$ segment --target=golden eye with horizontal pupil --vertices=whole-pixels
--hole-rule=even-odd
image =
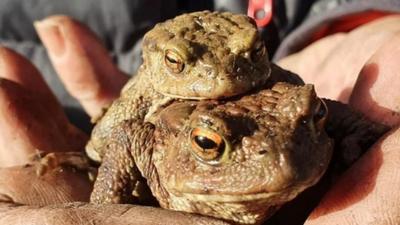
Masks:
[[[251,60],[254,62],[258,62],[266,53],[266,49],[264,43],[262,41],[258,41],[255,45],[251,53]]]
[[[321,129],[324,127],[326,118],[328,114],[328,109],[325,103],[322,99],[319,99],[318,106],[315,108],[313,116],[313,119],[316,126]]]
[[[216,132],[209,129],[203,128],[194,128],[191,132],[190,136],[190,140],[193,154],[202,161],[211,163],[216,160],[220,159],[227,149],[227,145],[224,139],[221,135]]]
[[[179,73],[183,71],[185,65],[184,62],[183,58],[176,52],[173,50],[168,49],[168,50],[165,51],[164,62],[167,67],[171,72],[175,73]]]

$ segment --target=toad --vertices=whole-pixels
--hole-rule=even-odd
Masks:
[[[173,99],[221,99],[245,93],[265,84],[271,73],[270,63],[268,59],[266,49],[253,20],[246,16],[237,14],[205,11],[182,15],[157,25],[144,36],[142,49],[143,53],[143,63],[134,77],[126,84],[121,93],[119,99],[115,101],[98,120],[86,149],[87,153],[93,160],[100,161],[107,145],[106,137],[123,121],[128,119],[145,121],[157,108]]]
[[[268,61],[265,47],[260,38],[253,21],[246,16],[205,11],[182,15],[158,25],[145,36],[143,43],[143,63],[138,73],[122,90],[121,97],[114,102],[98,122],[94,129],[86,150],[90,158],[97,161],[102,161],[91,198],[93,203],[134,203],[150,201],[146,190],[148,186],[161,207],[211,216],[243,224],[259,223],[271,215],[282,205],[310,186],[316,183],[325,171],[333,154],[336,167],[345,168],[353,162],[386,131],[387,127],[370,122],[341,103],[318,99],[311,84],[306,86],[298,75],[289,72]]]
[[[137,120],[125,120],[109,137],[109,144],[101,165],[91,198],[92,203],[136,203],[144,184],[148,186],[162,208],[202,214],[242,224],[257,224],[269,217],[284,203],[291,200],[306,188],[315,184],[324,173],[329,164],[334,146],[332,140],[327,134],[329,123],[336,122],[334,129],[339,129],[342,137],[335,136],[339,143],[348,143],[344,139],[355,141],[351,147],[353,152],[355,144],[363,145],[374,142],[387,128],[370,123],[359,117],[349,117],[346,110],[341,110],[347,121],[341,122],[329,116],[326,104],[317,97],[312,85],[294,85],[278,82],[269,89],[263,89],[252,94],[227,100],[175,101],[154,113],[148,122]],[[346,130],[347,123],[354,120],[359,121]],[[328,105],[337,104],[327,100]],[[367,131],[359,133],[357,129]],[[335,105],[339,108],[346,105]],[[369,132],[369,136],[364,133]]]

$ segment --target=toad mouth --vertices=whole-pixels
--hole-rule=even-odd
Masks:
[[[233,97],[242,96],[249,92],[258,86],[260,87],[264,85],[267,81],[270,76],[271,76],[272,70],[270,67],[266,75],[267,78],[264,80],[260,80],[259,83],[254,82],[256,81],[251,82],[251,86],[246,89],[243,89],[240,91],[233,92],[232,94],[228,95],[220,95],[222,96],[215,98],[218,99],[228,99]],[[210,97],[194,96],[189,96],[174,94],[169,93],[160,91],[156,91],[159,93],[165,96],[176,99],[197,100],[205,100],[210,99]]]
[[[302,188],[295,186],[297,187],[292,187],[273,192],[258,193],[248,194],[240,194],[236,195],[230,194],[204,194],[182,193],[177,196],[191,200],[205,202],[213,201],[216,202],[223,202],[227,203],[242,202],[247,202],[267,200],[273,199],[277,201],[281,200],[285,203],[288,199],[292,199],[302,192],[306,187]],[[282,193],[286,193],[283,196]]]
[[[170,190],[169,193],[173,193],[177,197],[184,198],[189,200],[205,202],[223,202],[227,203],[244,202],[267,201],[272,200],[278,202],[287,202],[287,201],[295,198],[298,194],[302,192],[309,187],[315,184],[319,179],[311,179],[311,180],[293,185],[289,185],[278,190],[266,192],[245,193],[233,194],[224,194],[216,193],[218,194],[203,193],[180,192],[176,190]]]

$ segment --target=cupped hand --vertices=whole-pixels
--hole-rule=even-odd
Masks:
[[[60,105],[42,78],[38,70],[27,60],[10,49],[0,47],[0,113],[2,120],[0,124],[0,224],[117,224],[225,224],[227,223],[202,216],[153,208],[129,205],[95,205],[87,203],[92,187],[86,172],[52,163],[48,166],[43,163],[42,154],[55,153],[53,160],[57,161],[57,153],[76,151],[83,151],[85,144],[88,139],[87,135],[69,123]],[[76,21],[64,16],[55,16],[36,23],[35,26],[43,43],[58,74],[70,93],[78,99],[90,116],[95,117],[114,99],[118,96],[119,91],[127,80],[127,75],[116,68],[101,43],[90,30]]]
[[[357,224],[387,225],[400,223],[400,194],[397,189],[400,185],[400,171],[398,164],[400,157],[400,130],[398,126],[400,122],[400,65],[397,61],[400,57],[400,16],[387,16],[364,25],[348,33],[341,33],[326,37],[312,44],[300,52],[283,59],[278,64],[285,68],[301,75],[306,82],[315,84],[318,95],[350,103],[352,107],[361,112],[374,121],[381,122],[392,127],[392,131],[384,137],[377,143],[341,177],[331,190],[325,195],[323,199],[307,220],[306,225]]]
[[[85,224],[94,221],[101,224],[225,224],[223,222],[199,216],[159,209],[124,205],[92,205],[84,202],[88,200],[91,187],[86,175],[72,170],[55,168],[38,177],[37,171],[38,163],[32,162],[30,156],[39,152],[52,152],[81,151],[87,139],[86,135],[70,124],[66,118],[59,104],[51,93],[37,70],[26,60],[9,49],[0,48],[0,112],[4,121],[0,125],[0,186],[0,224]],[[400,131],[396,127],[399,122],[399,101],[395,99],[400,93],[396,87],[398,71],[396,61],[400,52],[399,17],[387,17],[364,26],[348,34],[339,34],[327,37],[311,45],[301,52],[279,62],[283,66],[302,75],[306,82],[315,84],[320,95],[348,102],[374,120],[383,122],[393,127],[392,131],[378,143],[341,177],[310,216],[306,224],[397,224],[400,220],[398,216],[400,195],[396,189],[400,183],[399,170],[396,164],[400,157],[397,145],[400,135]],[[90,116],[95,116],[117,96],[120,89],[127,80],[127,76],[113,65],[105,49],[92,33],[84,26],[66,17],[58,16],[36,23],[36,27],[58,74],[70,93],[79,100]],[[358,51],[348,51],[356,46],[360,46]]]

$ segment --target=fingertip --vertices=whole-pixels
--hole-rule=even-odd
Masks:
[[[34,26],[40,38],[46,41],[43,41],[47,48],[51,48],[52,49],[51,54],[55,55],[57,57],[61,57],[64,52],[65,48],[65,45],[63,37],[62,31],[57,24],[57,23],[52,20],[45,20],[41,21],[36,21],[34,22]]]
[[[52,63],[61,79],[72,96],[78,99],[88,113],[93,117],[100,113],[102,108],[106,106],[113,100],[118,97],[120,90],[127,80],[127,76],[116,67],[101,42],[90,29],[78,21],[66,16],[59,15],[46,18],[40,22],[34,23],[38,33],[50,56]]]
[[[36,67],[24,57],[18,53],[4,46],[0,46],[0,77],[8,79],[20,84],[26,89],[41,93],[48,95],[53,95]]]
[[[371,119],[375,121],[384,123],[390,126],[394,126],[400,124],[400,96],[400,89],[398,88],[400,85],[400,79],[397,78],[400,76],[400,64],[397,62],[400,57],[400,33],[396,33],[396,35],[380,47],[378,51],[370,58],[361,71],[357,80],[350,98],[350,103],[353,107],[366,115]]]
[[[45,101],[32,91],[26,89],[18,83],[0,77],[0,118],[2,118],[0,125],[0,167],[5,167],[23,164],[29,162],[30,156],[38,150],[46,152],[67,151],[82,151],[87,140],[87,135],[86,135],[68,122],[61,110],[59,111],[49,110],[49,103]]]
[[[22,92],[30,91],[35,94],[37,98],[46,103],[46,106],[50,114],[58,117],[62,117],[66,118],[61,107],[56,98],[46,83],[41,74],[35,66],[27,59],[23,56],[11,49],[4,47],[0,46],[0,78],[7,79],[2,83],[5,83],[6,87],[14,86],[16,85],[9,82],[12,81],[19,85],[16,89],[26,89]],[[15,96],[18,96],[22,93],[16,93]]]
[[[43,44],[46,48],[50,56],[55,60],[61,60],[67,52],[66,51],[71,49],[71,44],[72,46],[80,44],[84,46],[87,44],[91,45],[91,42],[101,42],[96,37],[94,33],[87,27],[76,20],[68,16],[64,15],[53,15],[34,22],[34,27],[38,34]],[[77,48],[72,50],[77,51],[85,50],[82,48]]]

